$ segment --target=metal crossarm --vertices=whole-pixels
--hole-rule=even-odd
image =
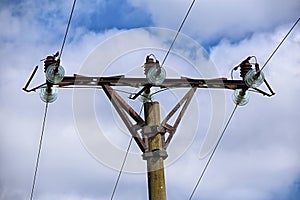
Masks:
[[[76,86],[89,87],[99,87],[104,85],[117,86],[125,86],[138,87],[149,86],[149,82],[148,82],[147,78],[127,78],[123,76],[101,77],[91,77],[85,76],[75,75],[73,76],[65,76],[61,82],[57,85],[60,87]],[[227,80],[226,78],[204,79],[195,79],[183,77],[179,78],[168,78],[160,85],[155,85],[156,87],[165,88],[185,88],[189,87],[206,88],[212,88],[229,89],[233,90],[238,89],[245,88],[246,86],[243,80]],[[154,85],[151,86],[154,87]]]

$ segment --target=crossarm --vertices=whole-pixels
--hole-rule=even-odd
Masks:
[[[117,86],[123,86],[140,87],[145,86],[150,84],[146,78],[125,78],[124,76],[102,77],[92,77],[73,75],[75,76],[67,76],[57,85],[60,87],[100,87],[104,85]],[[243,80],[227,80],[226,78],[204,79],[194,79],[182,77],[180,78],[171,78],[167,79],[160,85],[152,85],[152,87],[169,88],[187,88],[191,87],[204,88],[212,88],[229,89],[233,90],[243,88],[245,88],[245,84]]]

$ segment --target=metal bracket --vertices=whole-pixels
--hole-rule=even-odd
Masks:
[[[129,97],[130,99],[134,100],[139,96],[145,91],[150,89],[152,86],[153,85],[149,84],[147,85],[146,85],[137,93]]]
[[[275,94],[271,87],[267,81],[268,80],[264,79],[264,82],[269,90],[271,94],[265,94],[270,97],[271,96],[275,95]]]
[[[32,80],[38,69],[38,66],[36,66],[33,71],[25,86],[23,87],[25,88],[21,88],[26,92],[29,92],[36,91],[36,89],[38,89],[47,84],[45,83],[44,83],[31,89],[28,89],[28,87]]]
[[[142,130],[143,135],[145,135],[149,137],[151,137],[155,135],[161,133],[159,134],[164,134],[166,131],[164,127],[156,125],[152,126],[144,126]]]
[[[155,149],[157,150],[153,150],[152,152],[147,152],[143,153],[142,157],[143,157],[144,160],[146,160],[150,158],[163,158],[164,161],[168,156],[167,151],[165,149],[159,150],[161,149]]]

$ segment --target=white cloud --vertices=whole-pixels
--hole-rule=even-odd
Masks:
[[[202,43],[204,43],[225,37],[235,41],[256,32],[271,30],[279,24],[282,24],[294,21],[299,17],[300,2],[297,0],[293,0],[286,2],[278,0],[267,0],[263,1],[255,0],[246,1],[236,0],[225,1],[219,0],[210,0],[208,1],[196,1],[183,29],[183,32],[201,39]],[[150,13],[154,24],[161,27],[171,28],[177,30],[192,1],[168,0],[170,1],[150,1],[146,2],[138,0],[131,0],[132,4]]]
[[[203,180],[200,184],[196,194],[207,199],[273,199],[273,194],[285,193],[299,177],[300,173],[298,122],[300,118],[298,102],[299,80],[300,73],[299,68],[300,36],[299,24],[265,69],[265,76],[277,94],[271,99],[252,93],[249,105],[238,110]],[[0,131],[1,144],[0,149],[0,199],[23,199],[28,197],[32,180],[33,170],[44,108],[37,94],[25,94],[21,90],[34,65],[42,58],[57,51],[61,44],[61,38],[57,39],[64,31],[66,23],[55,18],[60,28],[53,32],[52,25],[43,26],[35,17],[42,9],[51,8],[49,11],[60,9],[58,16],[67,16],[71,5],[69,0],[62,8],[38,4],[34,9],[30,4],[22,4],[23,15],[16,15],[10,10],[0,8],[0,26],[9,29],[1,29],[0,38],[1,46],[0,55],[1,75],[0,86],[2,94],[0,100],[2,107],[0,117],[2,124]],[[195,4],[183,32],[195,35],[205,41],[225,36],[220,43],[211,49],[211,57],[222,76],[229,77],[230,69],[249,55],[256,55],[260,64],[265,61],[290,27],[299,9],[299,1],[278,2],[262,1],[234,1],[225,4],[220,1],[201,2]],[[117,174],[117,172],[102,166],[85,151],[76,133],[72,119],[72,90],[59,92],[59,98],[54,104],[50,105],[37,185],[36,196],[43,200],[52,199],[108,199]],[[186,199],[190,193],[205,162],[198,159],[202,135],[197,137],[192,146],[182,158],[166,169],[167,191],[169,199]],[[92,49],[98,44],[113,35],[117,34],[121,30],[112,30],[99,34],[87,30],[83,27],[74,27],[70,33],[70,39],[65,48],[62,62],[68,74],[76,73]],[[176,28],[189,5],[185,2],[181,1],[143,2],[144,8],[152,14],[155,25]],[[133,192],[127,188],[132,187],[137,197],[142,199],[147,197],[146,174],[134,175],[124,173],[117,191],[118,199],[128,199]],[[210,110],[205,103],[207,100],[200,99],[200,114],[204,118]],[[228,92],[227,105],[228,114],[232,110],[231,92]],[[43,82],[42,68],[33,83]],[[254,33],[251,37],[247,37],[236,43],[248,32]],[[141,6],[141,1],[132,1],[137,7]],[[185,136],[182,131],[175,139]],[[127,139],[124,143],[126,147]]]

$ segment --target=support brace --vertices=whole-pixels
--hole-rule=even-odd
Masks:
[[[147,146],[144,141],[139,134],[138,131],[140,129],[145,125],[145,121],[135,112],[133,108],[126,103],[113,88],[108,85],[103,85],[102,87],[109,99],[112,103],[114,107],[124,122],[126,126],[130,132],[132,136],[143,153],[144,152],[145,152],[147,148]],[[128,116],[128,115],[135,121],[138,123],[134,125],[130,120]]]
[[[165,142],[164,148],[166,149],[170,143],[170,142],[172,139],[183,116],[197,88],[196,87],[192,87],[186,94],[175,106],[169,113],[162,122],[161,124],[162,128],[163,126],[169,134],[169,135],[166,141]],[[181,106],[182,108],[180,112],[177,117],[177,118],[173,126],[167,123],[171,118],[178,110]]]

